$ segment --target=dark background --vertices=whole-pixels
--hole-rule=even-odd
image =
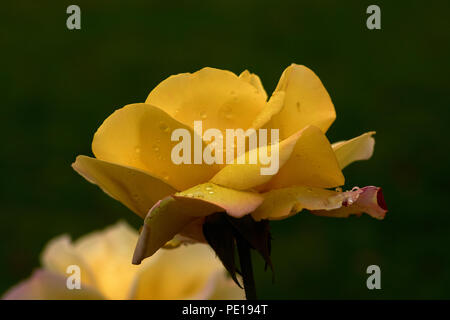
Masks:
[[[304,213],[283,221],[273,222],[273,257],[276,273],[275,285],[271,281],[271,275],[262,271],[262,263],[258,258],[256,278],[259,297],[272,299],[323,298],[395,298],[449,298],[450,290],[448,247],[450,243],[448,199],[449,156],[447,138],[447,126],[449,118],[449,1],[302,1],[265,3],[261,1],[193,1],[143,2],[85,1],[3,1],[0,10],[1,69],[0,74],[2,125],[0,244],[0,294],[26,276],[39,264],[39,255],[47,240],[64,232],[76,237],[123,219],[138,227],[141,221],[127,209],[76,174],[69,166],[78,154],[91,154],[90,145],[95,130],[112,111],[127,104],[144,101],[151,89],[171,74],[195,71],[205,66],[227,69],[237,73],[247,68],[260,76],[268,93],[272,92],[284,68],[293,62],[306,65],[318,74],[332,97],[339,117],[327,134],[331,142],[351,138],[369,130],[377,130],[375,154],[370,161],[356,163],[344,171],[348,186],[382,185],[389,210],[386,219],[380,222],[369,217],[342,219],[323,218]],[[70,32],[66,27],[66,7],[77,3],[81,8],[82,30]],[[381,6],[382,30],[369,31],[366,27],[366,9],[371,3]],[[372,264],[380,265],[382,289],[369,291],[366,287],[366,267]]]

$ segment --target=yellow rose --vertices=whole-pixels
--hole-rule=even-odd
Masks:
[[[72,167],[89,181],[96,184],[112,197],[118,200],[144,219],[144,226],[133,259],[133,263],[139,263],[173,239],[176,243],[185,240],[206,241],[201,229],[205,218],[217,212],[225,212],[234,219],[251,215],[255,221],[282,219],[305,209],[322,216],[344,217],[365,212],[378,219],[382,219],[387,211],[380,188],[374,187],[357,188],[346,192],[329,189],[344,185],[344,176],[341,170],[352,162],[370,158],[374,147],[373,132],[365,133],[358,137],[331,145],[325,135],[336,116],[333,104],[319,78],[309,69],[304,66],[293,64],[284,71],[274,92],[269,100],[258,76],[245,71],[238,76],[231,72],[207,67],[194,73],[186,73],[170,76],[151,91],[145,103],[131,104],[117,110],[105,120],[95,134],[91,147],[96,158],[79,155]],[[171,161],[171,151],[178,144],[170,138],[174,129],[183,129],[194,135],[193,122],[202,120],[204,129],[216,128],[225,135],[225,129],[279,129],[279,140],[276,144],[259,147],[269,150],[275,146],[279,149],[279,171],[273,175],[262,175],[260,169],[266,165],[261,162],[240,164],[176,164]],[[242,155],[246,159],[259,149],[253,149]]]
[[[169,299],[243,299],[244,293],[227,277],[220,262],[214,255],[214,251],[206,245],[200,244],[184,246],[176,250],[162,250],[139,266],[135,266],[130,263],[134,248],[139,234],[125,223],[118,223],[106,229],[89,234],[72,243],[68,236],[61,236],[54,239],[47,245],[42,255],[42,262],[43,268],[35,271],[31,277],[11,289],[4,295],[3,299],[146,299],[154,300]],[[81,289],[68,290],[67,281],[70,274],[66,273],[68,267],[74,265],[79,267],[81,279]]]

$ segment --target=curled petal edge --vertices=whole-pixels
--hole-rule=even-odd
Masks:
[[[380,220],[384,218],[387,211],[387,207],[383,195],[381,188],[373,186],[368,186],[361,188],[356,187],[349,191],[342,192],[310,187],[292,187],[273,190],[263,194],[265,200],[252,214],[253,218],[258,221],[263,219],[276,220],[284,219],[296,214],[305,209],[318,216],[339,217],[348,217],[351,215],[360,215],[365,212],[372,217]]]
[[[178,234],[184,232],[189,225],[195,224],[201,218],[216,212],[225,212],[232,217],[239,218],[252,212],[263,202],[264,198],[259,193],[233,190],[209,183],[205,183],[165,198],[157,202],[149,211],[144,221],[144,224],[133,257],[132,264],[140,264],[142,260],[152,255],[159,249],[164,246]],[[188,237],[195,240],[202,240],[194,236],[189,234]]]
[[[332,210],[323,210],[311,211],[314,215],[333,217],[342,218],[346,218],[352,215],[360,215],[365,213],[376,219],[380,220],[384,219],[388,210],[381,187],[367,186],[362,188],[355,188],[351,192],[357,195],[356,200],[350,201],[346,199],[342,202],[342,207]]]

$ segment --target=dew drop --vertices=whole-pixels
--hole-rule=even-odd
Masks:
[[[163,132],[167,133],[169,130],[169,128],[167,124],[163,122],[160,122],[159,127]]]
[[[229,120],[229,119],[233,118],[233,112],[232,108],[228,105],[224,105],[220,110],[220,116],[225,118]]]
[[[201,192],[195,192],[193,195],[193,197],[199,198],[203,198],[204,196],[205,195]]]

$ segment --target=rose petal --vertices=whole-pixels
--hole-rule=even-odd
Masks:
[[[191,300],[246,300],[245,291],[238,286],[228,276],[223,270],[219,270],[212,274],[209,278],[207,283],[202,290],[189,298]],[[242,282],[241,276],[237,276],[240,282]]]
[[[251,73],[247,70],[245,70],[239,75],[239,79],[240,79],[247,82],[253,86],[257,91],[260,94],[264,97],[264,100],[267,100],[267,94],[260,79],[258,75]]]
[[[247,190],[266,183],[274,177],[274,175],[265,175],[261,174],[261,169],[270,167],[271,164],[263,164],[259,155],[262,154],[266,155],[272,152],[273,146],[271,145],[253,149],[237,157],[234,163],[227,165],[223,168],[210,180],[212,183],[239,190]],[[287,162],[291,155],[296,144],[301,138],[301,134],[298,133],[276,144],[278,147],[278,170]],[[258,160],[254,164],[250,163],[250,159],[254,159]],[[238,163],[242,160],[242,164]]]
[[[196,244],[188,246],[183,246],[175,250],[161,250],[150,259],[145,260],[140,268],[135,280],[131,294],[131,299],[207,299],[218,285],[217,281],[211,283],[211,278],[217,275],[218,271],[224,274],[224,270],[221,264],[209,246],[202,244]]]
[[[265,127],[270,128],[280,128],[280,138],[284,139],[289,136],[309,125],[313,125],[319,127],[324,133],[334,121],[336,117],[335,109],[328,93],[320,80],[315,73],[306,67],[301,65],[291,64],[283,73],[274,92],[285,91],[284,105],[281,111],[273,116],[271,120]]]
[[[180,203],[191,208],[185,210],[186,214],[199,217],[205,216],[205,211],[209,213],[209,209],[204,210],[204,203],[212,204],[223,209],[220,211],[226,211],[228,215],[239,218],[251,212],[262,203],[263,197],[259,194],[255,192],[247,192],[235,190],[210,183],[205,183],[181,192],[176,193],[173,197]],[[200,205],[202,210],[196,207]],[[198,200],[202,200],[199,203]]]
[[[336,187],[344,184],[345,179],[340,169],[335,155],[328,140],[321,130],[314,126],[308,126],[294,135],[299,137],[289,158],[279,171],[262,189],[268,190],[298,185],[326,188]]]
[[[266,97],[265,93],[258,84],[258,80],[254,77],[245,75],[240,78],[232,72],[213,68],[204,68],[196,72],[174,75],[161,82],[148,96],[146,103],[157,106],[174,118],[188,126],[193,126],[193,121],[202,120],[204,129],[215,128],[223,132],[227,129],[241,128],[245,129],[249,128],[256,114],[260,113],[266,102]]]
[[[130,290],[132,282],[135,277],[139,267],[131,264],[134,248],[138,239],[138,233],[124,222],[120,222],[103,230],[88,234],[77,240],[74,245],[75,249],[86,263],[96,279],[96,286],[101,293],[108,299],[127,299]]]
[[[99,159],[126,166],[137,168],[148,173],[153,176],[165,181],[178,190],[183,190],[208,180],[221,168],[217,165],[194,164],[194,131],[187,126],[175,120],[169,115],[156,107],[146,104],[132,104],[117,110],[107,118],[97,131],[93,139],[92,148],[94,155]],[[177,129],[184,129],[189,133],[191,150],[191,164],[176,164],[172,161],[171,154],[174,147],[181,142],[177,141],[171,141],[172,132]],[[202,149],[206,145],[202,143]]]
[[[60,275],[67,277],[67,268],[72,265],[75,265],[79,267],[81,272],[81,284],[96,287],[96,280],[93,272],[90,268],[88,264],[74,247],[69,236],[67,235],[62,235],[51,240],[44,249],[41,256],[41,265],[47,270]]]
[[[2,299],[7,300],[100,300],[104,298],[99,292],[92,288],[83,284],[81,285],[81,289],[77,289],[69,290],[66,283],[67,279],[67,274],[66,276],[46,270],[36,270],[29,279],[23,281],[6,292]]]
[[[263,197],[257,193],[239,191],[221,187],[211,183],[207,183],[195,187],[166,198],[158,202],[149,212],[145,219],[144,224],[133,258],[133,263],[138,264],[145,258],[154,254],[157,250],[163,246],[177,234],[183,231],[184,228],[197,219],[211,214],[215,212],[226,212],[230,215],[236,217],[241,217],[255,210],[263,202]]]
[[[230,278],[223,275],[223,272],[221,277],[219,274],[217,281],[214,292],[212,294],[208,299],[211,300],[244,300],[246,299],[245,295],[245,291],[237,286]],[[241,283],[243,282],[238,275],[238,277]]]
[[[350,194],[337,192],[320,188],[298,186],[272,190],[263,194],[265,199],[262,205],[255,210],[252,214],[255,220],[268,219],[274,220],[277,219],[283,219],[297,213],[303,209],[315,210],[340,208],[343,202]]]
[[[159,179],[154,177],[149,174],[138,169],[120,165],[84,156],[78,156],[75,162],[71,165],[76,171],[90,182],[97,185],[110,196],[122,203],[135,213],[144,218],[148,211],[158,200],[176,192],[176,190],[168,184]]]
[[[256,117],[253,121],[251,127],[257,129],[263,127],[271,120],[274,115],[279,113],[282,109],[284,105],[285,97],[285,91],[275,91],[269,100],[260,113],[256,115]]]
[[[325,210],[315,211],[311,212],[316,215],[323,216],[345,218],[351,215],[359,215],[363,213],[367,213],[372,217],[380,220],[384,219],[386,212],[388,211],[381,188],[373,186],[368,186],[360,189],[355,190],[354,192],[360,194],[357,200],[350,204],[344,202],[344,206],[338,209],[331,210],[327,211]]]
[[[356,161],[362,160],[366,160],[370,159],[373,153],[374,148],[375,140],[372,136],[376,132],[372,131],[363,134],[350,140],[342,141],[332,144],[332,147],[336,155],[339,164],[341,169]]]
[[[380,188],[370,186],[359,189],[355,188],[351,191],[341,192],[309,187],[294,187],[272,190],[263,194],[265,199],[262,205],[257,208],[252,214],[255,220],[267,219],[274,220],[283,219],[299,212],[303,209],[306,209],[317,215],[335,217],[347,217],[351,214],[367,213],[373,217],[379,219],[383,219],[387,210]]]
[[[250,164],[249,160],[252,154],[267,153],[267,150],[271,150],[273,146],[266,146],[252,150],[239,157],[244,159],[245,164],[232,163],[226,166],[217,173],[211,180],[212,183],[239,190],[245,190],[258,187],[258,190],[267,190],[295,185],[306,185],[325,188],[338,186],[344,184],[345,180],[329,142],[321,130],[313,126],[309,126],[282,141],[278,144],[279,154],[279,171],[274,175],[265,175],[261,174],[261,168],[269,167],[260,162],[259,156],[255,156],[259,161],[255,164]]]

